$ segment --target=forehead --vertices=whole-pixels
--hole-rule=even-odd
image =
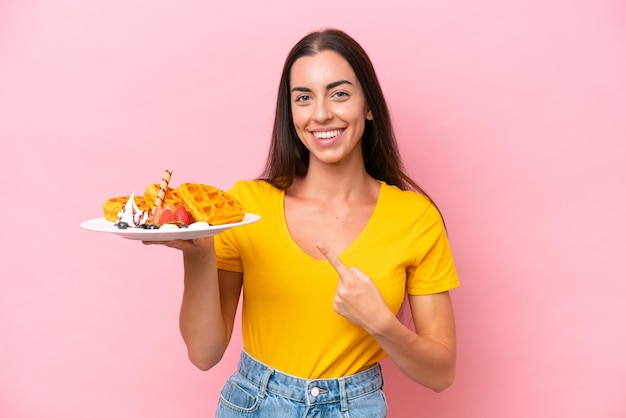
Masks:
[[[324,85],[339,80],[347,80],[356,84],[358,81],[352,68],[346,59],[338,53],[329,50],[325,50],[312,56],[303,56],[296,60],[292,66],[290,74],[291,87],[318,84]]]

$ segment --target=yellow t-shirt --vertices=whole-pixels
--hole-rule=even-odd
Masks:
[[[284,192],[263,181],[239,181],[228,192],[241,202],[247,212],[261,215],[261,220],[256,223],[231,229],[215,237],[219,269],[243,272],[242,330],[244,347],[253,357],[283,372],[304,378],[333,378],[352,374],[383,359],[386,355],[374,338],[361,328],[336,313],[332,308],[337,282],[337,274],[328,261],[314,259],[301,250],[291,238],[284,218]],[[446,291],[459,285],[447,237],[438,210],[422,195],[382,183],[379,198],[369,222],[353,243],[339,256],[347,266],[357,266],[374,281],[390,309],[397,314],[406,292],[415,295],[430,294]]]

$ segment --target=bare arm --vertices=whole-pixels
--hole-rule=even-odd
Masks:
[[[318,244],[318,248],[331,263],[339,274],[337,291],[335,296],[334,307],[336,312],[363,328],[375,338],[399,369],[411,379],[435,391],[442,391],[451,385],[454,379],[456,359],[455,325],[451,301],[448,292],[423,296],[408,296],[416,331],[414,332],[401,323],[385,303],[380,293],[370,278],[355,267],[347,268],[336,254],[322,244]]]
[[[213,237],[190,241],[173,241],[163,244],[170,247],[179,249],[183,251],[184,274],[184,288],[180,312],[179,325],[182,336],[187,348],[189,360],[201,370],[208,370],[220,361],[227,347],[231,337],[243,279],[243,274],[225,271],[217,269],[216,258]]]
[[[448,292],[430,295],[418,296],[408,296],[416,331],[414,332],[401,323],[391,311],[372,323],[368,330],[377,340],[381,346],[402,372],[415,381],[438,392],[445,390],[453,383],[455,375],[456,353],[455,323],[451,300]]]

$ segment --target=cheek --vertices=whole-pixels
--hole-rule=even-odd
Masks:
[[[292,119],[292,122],[296,128],[296,129],[300,129],[304,124],[307,119],[306,116],[302,110],[298,109],[294,110],[293,109],[291,115]]]
[[[347,106],[339,107],[339,106],[335,108],[333,113],[338,117],[345,121],[348,121],[355,124],[359,124],[364,121],[366,117],[367,109],[363,109],[359,106]]]
[[[307,134],[305,129],[306,127],[306,117],[300,112],[292,112],[291,116],[293,125],[295,129],[297,135],[300,141],[306,144],[306,136]]]

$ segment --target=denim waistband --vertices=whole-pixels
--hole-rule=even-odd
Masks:
[[[326,379],[304,379],[280,372],[252,357],[243,350],[238,365],[238,373],[259,387],[259,396],[263,397],[268,392],[296,401],[303,402],[309,405],[334,402],[347,403],[348,399],[359,397],[383,388],[383,377],[381,368],[379,364],[353,375],[343,377]]]

